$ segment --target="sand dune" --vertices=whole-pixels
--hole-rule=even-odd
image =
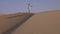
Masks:
[[[0,34],[3,34],[1,33],[6,34],[5,32],[8,32],[8,30],[14,27],[15,25],[20,24],[24,22],[24,20],[25,20],[32,14],[26,13],[18,13],[14,14],[2,15],[0,17]],[[7,34],[8,34],[9,33],[7,33]]]
[[[37,13],[28,20],[23,24],[19,27],[13,32],[11,33],[14,34],[60,34],[60,11],[52,11],[54,12],[50,11],[52,12],[45,12]]]

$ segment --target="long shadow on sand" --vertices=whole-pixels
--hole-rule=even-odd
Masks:
[[[6,31],[1,34],[11,34],[11,32],[12,32],[20,26],[32,16],[35,14],[31,14],[28,16],[24,18],[26,19],[24,19],[13,27],[12,27]]]

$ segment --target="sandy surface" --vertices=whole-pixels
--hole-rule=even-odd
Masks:
[[[47,12],[37,13],[37,14],[33,16],[22,25],[19,27],[13,32],[11,33],[14,34],[60,34],[60,11],[57,11],[53,12]]]
[[[3,15],[0,16],[0,34],[3,32],[4,32],[9,29],[16,25],[18,23],[20,23],[30,15],[31,14],[26,13],[28,14],[24,13],[17,13],[15,14]]]

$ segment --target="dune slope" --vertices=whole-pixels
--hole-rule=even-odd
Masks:
[[[13,32],[11,33],[14,34],[60,34],[60,11],[57,11],[53,12],[47,12],[37,13],[37,14],[33,16],[23,24],[19,27]]]
[[[15,14],[3,15],[0,16],[0,34],[11,34],[8,32],[11,32],[14,28],[18,27],[18,25],[20,25],[28,18],[33,14],[25,13],[19,13]],[[15,26],[16,24],[16,27]]]

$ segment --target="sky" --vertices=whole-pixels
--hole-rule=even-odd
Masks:
[[[0,14],[3,13],[9,14],[10,13],[23,12],[27,12],[27,1],[25,0],[0,0]],[[30,4],[31,2],[32,7],[31,8],[31,12],[39,12],[49,10],[60,10],[60,0],[29,0]]]

